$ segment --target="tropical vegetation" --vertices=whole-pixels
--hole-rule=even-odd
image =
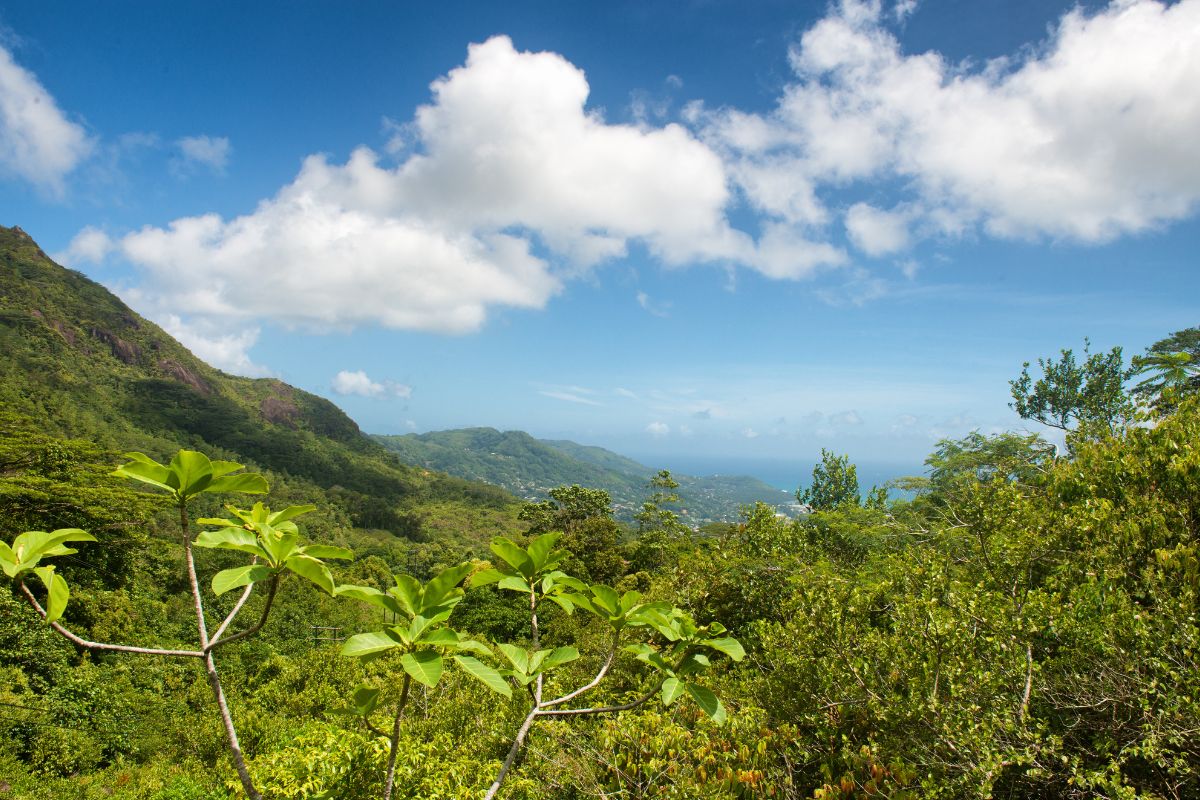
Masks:
[[[684,524],[671,473],[651,474],[629,522],[618,517],[604,488],[567,484],[524,502],[496,488],[404,465],[329,404],[278,382],[232,378],[211,369],[93,283],[53,265],[19,232],[0,229],[0,732],[0,797],[225,800],[232,798],[985,798],[1190,798],[1200,796],[1200,391],[1195,375],[1197,328],[1171,334],[1127,365],[1122,351],[1062,353],[1025,366],[1009,387],[1015,411],[1062,440],[1059,448],[1037,431],[977,433],[937,443],[923,473],[863,497],[849,455],[825,451],[797,495],[812,511],[793,520],[762,504],[746,506],[738,523]]]

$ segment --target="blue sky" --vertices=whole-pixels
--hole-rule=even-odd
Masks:
[[[392,433],[485,425],[610,447],[655,464],[702,458],[811,460],[826,446],[860,461],[918,464],[939,437],[1023,427],[1008,408],[1007,384],[1024,362],[1084,342],[1134,352],[1197,319],[1200,176],[1200,1],[1085,3],[942,0],[813,2],[697,2],[517,3],[0,3],[0,224],[21,225],[59,260],[102,282],[216,366],[245,375],[273,375],[334,400],[370,432]]]

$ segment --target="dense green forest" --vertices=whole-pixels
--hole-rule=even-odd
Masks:
[[[1195,328],[1169,336],[1127,366],[1122,353],[1064,352],[1024,367],[1010,385],[1014,408],[1031,424],[1062,430],[1065,449],[1034,433],[976,434],[938,443],[923,474],[903,482],[914,499],[862,498],[850,458],[825,452],[797,494],[814,511],[791,521],[762,505],[745,508],[741,522],[692,529],[679,520],[675,481],[654,475],[631,522],[618,521],[606,491],[567,485],[526,504],[495,488],[403,465],[327,402],[275,381],[232,378],[208,367],[94,283],[52,264],[25,234],[0,229],[0,623],[0,797],[204,800],[245,797],[247,781],[265,798],[916,798],[1190,798],[1200,796],[1200,336]]]

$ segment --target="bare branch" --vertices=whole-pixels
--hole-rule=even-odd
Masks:
[[[217,647],[229,644],[257,633],[265,624],[269,615],[278,587],[280,576],[275,574],[272,578],[262,613],[257,623],[250,628],[222,639],[218,637],[225,626],[233,617],[236,612],[236,608],[218,631],[206,649],[206,653]],[[239,605],[244,602],[244,598],[239,601]],[[244,595],[248,597],[248,590]]]
[[[515,738],[496,778],[485,795],[483,800],[493,800],[508,772],[512,767],[529,732],[538,714],[536,705],[526,717]]]
[[[227,627],[229,626],[247,601],[252,593],[254,584],[250,583],[245,588],[239,599],[212,637],[213,642],[220,640]],[[252,565],[256,564],[258,560],[256,555],[251,562]]]
[[[541,703],[541,708],[547,708],[567,702],[589,691],[599,685],[607,673],[613,662],[617,651],[619,632],[614,635],[612,646],[606,659],[593,680],[584,686],[558,698]]]
[[[204,653],[200,651],[160,649],[95,642],[83,639],[65,628],[57,622],[49,622],[50,626],[57,632],[76,645],[89,650],[120,652],[177,657],[203,657]],[[22,580],[18,584],[39,615],[45,620],[47,613]]]
[[[538,716],[573,716],[604,713],[613,713],[632,709],[641,705],[649,700],[658,693],[663,681],[659,681],[654,687],[644,695],[636,700],[622,705],[593,707],[580,709],[538,709],[534,712]]]

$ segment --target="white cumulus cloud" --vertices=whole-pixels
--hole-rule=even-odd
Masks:
[[[420,108],[406,130],[414,139],[413,154],[393,169],[381,164],[377,153],[361,147],[342,165],[318,155],[309,157],[294,180],[250,213],[227,220],[214,214],[178,219],[164,227],[149,226],[107,242],[81,238],[77,256],[113,250],[142,269],[146,280],[131,296],[150,312],[194,314],[324,328],[376,324],[386,327],[456,333],[478,330],[493,307],[540,308],[560,289],[564,274],[625,253],[628,241],[639,240],[667,264],[732,258],[753,249],[748,238],[728,227],[723,211],[731,197],[721,159],[678,123],[652,128],[608,123],[586,107],[588,85],[583,72],[557,54],[518,52],[507,37],[497,37],[470,47],[466,63],[432,84],[432,102]],[[212,140],[195,143],[193,155],[218,163],[223,149]],[[537,252],[544,248],[563,268],[559,272]]]
[[[825,223],[833,213],[822,198],[823,190],[869,189],[889,180],[908,185],[914,220],[924,235],[959,232],[977,226],[997,237],[1047,237],[1096,243],[1161,225],[1193,213],[1200,198],[1200,162],[1193,143],[1200,116],[1200,0],[1185,0],[1169,5],[1153,0],[1117,0],[1098,13],[1069,11],[1043,46],[978,67],[949,62],[936,52],[908,54],[885,26],[880,2],[846,1],[805,33],[790,55],[796,80],[784,90],[773,113],[758,115],[727,109],[698,115],[708,141],[722,150],[747,201],[767,215],[805,230]],[[909,239],[899,218],[857,203],[845,217],[850,240],[871,256],[903,250]],[[897,18],[911,13],[916,3],[894,5]]]
[[[82,126],[67,119],[53,98],[33,74],[16,63],[8,50],[0,45],[0,175],[6,174],[28,182],[52,196],[61,197],[64,191],[64,178],[93,152],[94,143]]]
[[[248,352],[257,341],[260,332],[257,327],[233,331],[222,330],[222,326],[203,319],[187,321],[174,314],[168,314],[162,318],[162,327],[200,359],[211,365],[230,373],[251,377],[263,377],[271,374],[270,370],[252,360]]]
[[[860,202],[850,207],[846,215],[845,224],[849,237],[860,250],[871,256],[880,256],[904,250],[908,245],[908,232],[906,215],[900,212],[888,212]]]

